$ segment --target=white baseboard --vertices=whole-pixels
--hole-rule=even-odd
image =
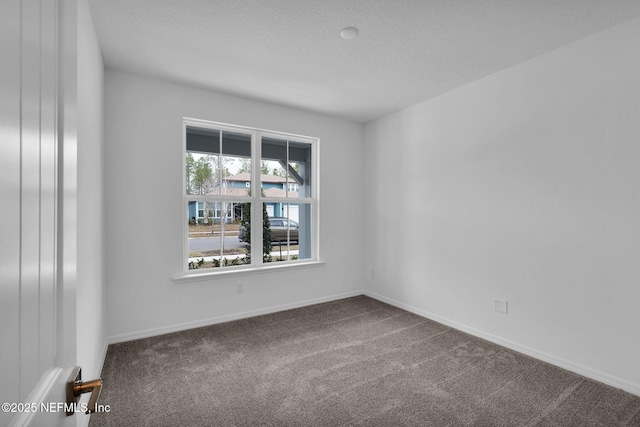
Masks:
[[[215,317],[156,328],[149,329],[130,333],[115,335],[108,338],[108,344],[113,344],[170,333],[236,320],[277,312],[321,303],[333,301],[365,294],[364,290],[357,290],[344,293],[308,300],[299,301],[292,303],[268,307],[255,310],[237,313],[229,315]]]
[[[530,347],[521,344],[451,320],[373,292],[365,290],[364,294],[370,297],[397,307],[426,318],[505,347],[518,352],[578,374],[588,378],[628,392],[640,397],[640,385],[632,383],[621,378],[596,370]]]

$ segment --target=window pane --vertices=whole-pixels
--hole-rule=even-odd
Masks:
[[[187,127],[186,181],[187,183],[186,194],[211,195],[226,195],[234,197],[247,197],[251,173],[251,134]]]
[[[312,152],[310,144],[284,139],[262,138],[261,180],[262,187],[266,197],[311,198],[311,168]]]
[[[310,144],[292,141],[290,141],[288,151],[289,165],[287,179],[287,185],[289,188],[288,197],[293,198],[312,198],[311,189],[311,171],[312,152]]]
[[[212,191],[214,187],[214,173],[217,168],[217,157],[204,153],[192,151],[188,151],[186,155],[186,194],[191,195],[205,195]]]
[[[302,203],[290,203],[285,206],[285,212],[284,216],[287,220],[289,229],[291,245],[296,244],[296,247],[292,247],[290,259],[311,259],[311,238],[312,234],[311,229],[311,205]]]
[[[221,165],[219,179],[221,183],[219,194],[235,197],[246,197],[250,195],[251,172],[251,136],[246,134],[234,133],[223,131],[222,146],[222,154],[220,159]]]
[[[300,259],[307,259],[311,258],[311,204],[303,204],[275,203],[270,202],[263,204],[264,213],[273,210],[283,212],[277,217],[268,217],[268,221],[265,221],[263,233],[265,237],[265,248],[270,244],[269,255],[266,262],[288,261]]]
[[[247,257],[247,245],[241,238],[242,228],[244,219],[248,225],[251,217],[246,212],[247,208],[244,203],[224,202],[201,202],[189,201],[187,207],[190,219],[188,244],[189,250],[188,258],[189,269],[224,267],[246,264],[250,263],[250,257]],[[198,221],[193,221],[192,214],[198,205],[203,205],[203,217]]]
[[[285,170],[287,155],[287,140],[283,140],[271,138],[263,138],[261,145],[262,154],[261,163],[261,188],[265,197],[286,197],[286,174]]]

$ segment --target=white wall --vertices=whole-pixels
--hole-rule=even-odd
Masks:
[[[112,341],[120,341],[206,323],[218,319],[357,292],[362,289],[362,261],[361,190],[363,183],[362,140],[363,125],[356,123],[169,83],[112,70],[106,70],[105,134],[106,210],[106,265],[108,333]],[[183,222],[183,190],[182,169],[183,147],[182,120],[183,116],[320,137],[321,257],[327,265],[311,268],[236,277],[216,278],[201,282],[175,283],[171,277],[182,272]],[[236,293],[235,285],[239,282],[245,283],[245,293]]]
[[[640,394],[640,308],[640,142],[640,20],[635,20],[365,125],[366,173],[365,210],[372,213],[366,223],[365,244],[365,270],[371,294],[606,382]],[[493,311],[493,298],[508,300],[509,314],[501,314]]]
[[[78,194],[78,216],[77,325],[77,360],[83,369],[83,378],[88,379],[99,377],[106,348],[106,320],[104,286],[104,173],[103,169],[104,151],[103,135],[104,93],[104,68],[101,54],[86,0],[78,0],[78,7]]]

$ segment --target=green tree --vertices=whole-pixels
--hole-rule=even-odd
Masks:
[[[186,165],[185,169],[186,173],[186,194],[192,194],[193,189],[192,186],[192,176],[194,172],[195,168],[195,160],[191,153],[187,153],[186,160]]]
[[[228,166],[234,162],[234,158],[229,157],[224,155],[219,157],[212,157],[212,163],[217,166],[215,173],[215,179],[217,180],[221,178],[223,180],[230,176],[231,174],[228,168]],[[219,160],[219,164],[218,165],[217,160]]]
[[[269,219],[265,204],[263,203],[262,215],[263,217],[263,262],[271,262],[271,257],[272,246],[271,243],[271,232]],[[251,204],[246,202],[243,206],[243,219],[241,224],[245,229],[245,236],[246,243],[245,247],[246,251],[246,262],[247,264],[251,262]],[[262,197],[265,193],[261,190]]]
[[[250,159],[246,158],[244,158],[240,159],[240,161],[241,166],[237,173],[244,173],[242,172],[250,173],[251,171],[251,166],[250,168],[251,163]]]
[[[220,179],[224,180],[228,177],[232,175],[231,174],[228,168],[224,166],[223,166],[215,173],[215,177],[216,181]]]
[[[269,174],[269,165],[266,160],[262,160],[261,163],[261,174]]]
[[[207,155],[207,157],[199,158],[195,163],[193,169],[193,174],[192,183],[193,189],[196,193],[201,195],[205,194],[210,191],[212,185],[213,171]]]
[[[286,177],[286,173],[284,169],[285,168],[278,167],[280,168],[273,168],[272,171],[272,175],[283,177]]]

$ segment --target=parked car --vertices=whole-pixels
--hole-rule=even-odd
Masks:
[[[297,243],[299,234],[299,225],[296,221],[281,217],[270,217],[269,219],[271,234],[271,239],[272,243],[287,243],[287,225],[289,229],[289,241],[292,243]],[[248,240],[245,226],[241,226],[239,229],[238,236],[240,242],[244,242]]]

